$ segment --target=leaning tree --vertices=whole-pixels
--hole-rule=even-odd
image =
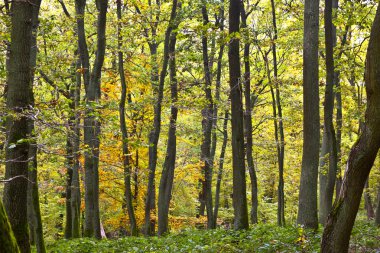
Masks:
[[[332,210],[329,215],[323,235],[321,248],[321,252],[337,253],[348,252],[349,240],[359,206],[365,184],[380,147],[380,6],[379,4],[372,28],[367,53],[365,72],[365,81],[367,96],[367,105],[363,130],[358,140],[354,145],[351,150],[347,164],[346,171],[339,196],[336,200]]]

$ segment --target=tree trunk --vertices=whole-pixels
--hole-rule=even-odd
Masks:
[[[365,121],[362,132],[358,140],[352,148],[348,160],[346,170],[340,194],[338,198],[335,202],[326,224],[322,239],[321,252],[326,253],[334,252],[341,253],[348,252],[350,235],[352,230],[365,184],[376,157],[378,151],[380,147],[380,118],[378,117],[380,109],[380,71],[380,63],[378,60],[380,56],[380,4],[376,13],[375,20],[373,24],[367,52],[365,76],[365,80],[367,95],[367,107],[365,115]]]
[[[223,141],[221,149],[220,157],[219,158],[219,167],[217,176],[217,180],[215,194],[215,200],[214,213],[213,215],[215,227],[216,227],[218,214],[220,198],[220,193],[221,183],[223,175],[223,170],[225,153],[228,139],[228,133],[227,129],[228,123],[228,119],[229,115],[228,110],[226,110],[224,115],[223,132]]]
[[[211,89],[211,74],[209,62],[208,47],[208,40],[206,34],[202,34],[202,42],[203,64],[204,71],[205,85],[204,90],[207,103],[203,109],[202,114],[203,118],[202,123],[203,139],[201,147],[201,159],[203,163],[202,170],[204,174],[204,179],[202,182],[202,194],[206,208],[207,214],[207,227],[210,229],[216,228],[213,223],[212,190],[212,180],[213,160],[211,154],[211,139],[213,120],[213,101]],[[206,2],[203,0],[202,3],[202,9],[203,25],[206,27],[209,23]]]
[[[118,33],[118,64],[121,86],[122,87],[121,96],[119,107],[120,123],[120,127],[122,134],[123,159],[124,177],[124,183],[125,187],[124,196],[123,206],[125,206],[123,209],[126,207],[129,218],[131,235],[136,236],[138,232],[134,210],[133,205],[131,183],[131,163],[130,158],[131,154],[129,149],[128,140],[128,133],[125,116],[125,106],[127,93],[127,89],[125,77],[124,72],[123,53],[121,50],[123,38],[121,33],[121,29],[122,7],[121,0],[117,0],[117,6],[118,28],[117,35]]]
[[[3,205],[0,199],[0,232],[1,230],[0,237],[0,241],[1,249],[5,252],[15,253],[19,253],[20,251],[15,238],[13,232]]]
[[[275,135],[278,157],[279,178],[278,187],[278,201],[277,218],[277,222],[279,226],[285,226],[285,210],[284,187],[284,180],[283,176],[284,172],[284,131],[282,118],[282,110],[280,93],[279,86],[278,75],[277,52],[277,46],[276,46],[278,34],[277,28],[276,17],[275,5],[274,0],[271,0],[272,20],[274,32],[274,36],[272,45],[273,63],[274,79],[275,93],[274,95],[272,89],[272,96],[274,113],[275,129]],[[277,108],[278,116],[276,110]]]
[[[369,191],[369,180],[368,178],[365,184],[364,195],[364,201],[367,217],[368,220],[374,219],[375,215],[372,203],[372,200]]]
[[[88,148],[85,152],[85,218],[84,235],[88,237],[95,237],[101,240],[101,235],[99,211],[99,180],[98,176],[99,156],[99,145],[100,123],[96,116],[95,104],[99,102],[100,96],[100,89],[101,69],[103,65],[105,53],[106,41],[105,33],[106,27],[106,19],[108,0],[97,2],[98,13],[97,28],[97,48],[95,61],[90,76],[89,71],[89,57],[86,40],[84,22],[85,8],[86,4],[85,0],[76,0],[77,23],[78,29],[78,40],[79,50],[81,57],[81,61],[84,74],[83,75],[86,93],[86,107],[84,123],[84,143]]]
[[[377,206],[376,210],[375,223],[377,226],[380,226],[380,186],[378,187],[377,200]]]
[[[31,114],[28,120],[28,124],[30,136],[29,156],[28,181],[28,221],[30,228],[30,232],[33,236],[34,241],[38,253],[42,253],[46,252],[44,240],[43,235],[43,229],[40,210],[39,194],[38,190],[37,161],[37,153],[38,149],[37,144],[37,137],[35,133],[34,116],[33,118]],[[34,107],[33,85],[35,73],[36,64],[37,60],[37,31],[39,23],[38,19],[40,10],[41,0],[35,0],[33,4],[32,25],[32,30],[31,53],[30,61],[31,77],[30,96],[32,103],[30,104]]]
[[[325,21],[325,51],[326,55],[325,59],[326,65],[326,84],[324,106],[324,127],[320,160],[320,171],[319,175],[320,185],[320,199],[319,222],[325,224],[328,214],[331,210],[337,171],[337,153],[335,132],[333,124],[334,96],[334,81],[335,77],[334,62],[334,28],[332,18],[333,12],[333,0],[325,0],[324,23]]]
[[[319,155],[319,142],[320,134],[319,129],[320,125],[319,120],[319,98],[318,65],[318,44],[319,22],[319,0],[305,0],[304,23],[303,62],[303,113],[304,117],[303,122],[303,147],[302,164],[298,212],[297,223],[303,225],[307,228],[318,229],[317,200],[318,165]]]
[[[169,55],[170,59],[169,63],[171,96],[171,112],[167,144],[167,150],[159,187],[158,206],[158,235],[161,236],[168,232],[168,221],[170,202],[172,195],[172,190],[176,158],[176,126],[178,110],[177,102],[178,100],[178,88],[176,70],[177,72],[175,50],[177,33],[172,31],[169,44]],[[179,21],[174,18],[173,31],[178,28]],[[172,8],[177,8],[174,4],[176,4],[174,1]],[[177,4],[179,9],[181,4],[182,3]]]
[[[244,55],[243,59],[244,63],[244,96],[245,100],[244,123],[245,128],[246,150],[246,154],[247,164],[251,182],[251,211],[250,213],[251,223],[254,224],[258,223],[258,198],[257,179],[256,172],[254,167],[253,152],[253,141],[252,136],[253,132],[252,121],[252,108],[253,108],[251,100],[251,87],[250,56],[250,43],[246,42],[244,45]],[[247,19],[249,14],[246,13],[243,1],[241,1],[241,19],[242,23],[241,27],[244,29],[247,29]]]
[[[245,168],[245,163],[244,159],[245,155],[244,144],[244,134],[242,92],[242,86],[240,80],[241,74],[240,69],[239,40],[236,36],[236,33],[239,33],[240,17],[240,0],[231,0],[229,7],[229,33],[232,37],[229,46],[228,59],[229,57],[230,90],[231,110],[232,147],[233,161],[233,195],[234,217],[234,225],[235,229],[246,229],[249,227],[248,218],[246,191]]]
[[[151,213],[155,208],[155,175],[157,160],[157,148],[161,127],[161,116],[163,95],[165,79],[167,72],[168,63],[169,59],[169,46],[170,36],[172,32],[173,28],[173,23],[175,19],[176,12],[177,0],[173,0],[173,5],[169,22],[169,24],[165,33],[164,48],[163,63],[159,79],[158,87],[157,92],[157,100],[154,106],[154,118],[153,127],[149,135],[149,172],[148,185],[145,209],[145,224],[144,233],[147,235],[153,235],[155,228],[155,221],[151,219]],[[151,46],[151,55],[156,56],[157,51],[153,51]],[[153,49],[157,50],[157,46]]]
[[[33,6],[31,3],[24,1],[17,1],[12,3],[11,30],[11,40],[9,60],[9,66],[7,78],[8,87],[7,94],[7,109],[19,116],[15,117],[10,114],[7,118],[7,134],[6,153],[5,178],[11,180],[4,187],[4,204],[6,212],[9,214],[9,220],[16,239],[21,252],[30,252],[30,248],[28,232],[27,207],[28,171],[29,145],[30,131],[28,114],[33,102],[32,83],[32,77],[30,68],[31,56],[32,36],[33,26],[32,28]]]
[[[71,227],[72,231],[71,234],[72,238],[78,238],[81,236],[80,225],[80,208],[81,204],[80,183],[80,178],[79,174],[80,166],[79,158],[80,144],[80,117],[81,117],[79,108],[80,104],[81,78],[81,74],[77,70],[81,68],[81,62],[79,58],[76,60],[75,75],[75,84],[71,91],[70,95],[74,101],[73,106],[73,111],[75,119],[71,128],[72,153],[72,169],[71,192],[71,200],[70,204],[71,210]]]

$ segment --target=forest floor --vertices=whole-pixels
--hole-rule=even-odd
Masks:
[[[271,224],[260,224],[247,231],[242,231],[226,230],[221,228],[214,230],[200,230],[190,229],[172,233],[164,237],[126,237],[115,239],[108,239],[99,241],[85,238],[72,240],[58,240],[47,245],[48,252],[59,253],[91,253],[100,252],[104,253],[141,252],[155,252],[159,253],[164,252],[234,252],[319,252],[322,228],[319,232],[308,231],[299,227],[291,226],[281,227]],[[373,222],[361,221],[357,221],[351,237],[350,252],[380,252],[380,228],[374,227]]]

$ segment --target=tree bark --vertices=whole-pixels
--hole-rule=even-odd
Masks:
[[[28,232],[27,207],[28,172],[29,144],[28,138],[30,138],[29,115],[33,103],[32,82],[32,78],[30,66],[31,58],[32,34],[33,29],[32,22],[34,1],[30,2],[24,1],[17,1],[12,3],[11,14],[11,40],[7,81],[7,109],[18,116],[9,115],[6,126],[7,132],[6,154],[5,177],[7,179],[15,178],[4,185],[4,206],[6,211],[9,215],[9,220],[16,239],[21,252],[25,253],[30,252],[30,248]]]
[[[341,253],[348,252],[350,235],[353,227],[365,184],[376,157],[378,151],[380,147],[380,120],[379,116],[380,106],[380,63],[378,60],[380,56],[380,4],[376,13],[374,24],[373,22],[367,53],[365,76],[365,81],[367,96],[367,106],[365,116],[365,122],[363,126],[361,135],[352,148],[348,160],[346,170],[340,194],[336,200],[327,221],[325,229],[323,233],[321,248],[321,252]]]
[[[0,201],[0,232],[1,230],[0,236],[0,240],[1,250],[4,250],[4,252],[17,253],[21,252],[20,251],[15,238],[10,224],[8,218],[1,200]]]
[[[334,92],[334,82],[335,78],[334,61],[334,27],[332,19],[333,11],[333,0],[325,0],[324,23],[325,21],[325,50],[326,58],[325,56],[326,70],[326,82],[324,106],[324,126],[320,159],[320,171],[319,175],[320,187],[320,199],[319,222],[325,224],[328,214],[331,210],[337,171],[337,153],[335,132],[333,122],[334,100],[335,95]]]
[[[240,0],[231,0],[229,7],[229,35],[232,36],[229,46],[228,59],[229,57],[230,90],[231,110],[232,147],[233,161],[233,193],[234,219],[234,225],[235,229],[246,229],[249,227],[248,218],[246,192],[245,165],[244,134],[242,92],[240,64],[239,47],[239,40],[235,35],[240,31],[239,27],[240,23]]]
[[[303,116],[303,148],[301,176],[298,211],[297,223],[303,225],[307,228],[318,229],[317,200],[317,191],[318,171],[320,127],[319,118],[319,98],[318,65],[318,44],[319,22],[319,0],[305,0],[304,19],[303,65]]]
[[[123,53],[121,50],[123,37],[121,33],[121,29],[122,7],[121,0],[117,0],[117,7],[118,29],[117,33],[118,35],[118,69],[120,77],[121,87],[122,87],[121,96],[119,107],[120,123],[120,127],[122,134],[123,159],[124,179],[124,184],[125,188],[123,206],[125,206],[123,209],[126,207],[129,218],[131,235],[136,236],[138,232],[134,210],[132,197],[131,180],[131,163],[130,158],[131,154],[129,149],[128,140],[128,133],[125,116],[125,106],[127,94],[127,89],[124,71]]]

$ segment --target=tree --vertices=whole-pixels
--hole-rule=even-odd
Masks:
[[[244,136],[242,92],[240,65],[239,44],[239,39],[238,37],[240,21],[240,7],[241,5],[239,0],[231,0],[229,7],[229,34],[231,37],[228,54],[229,63],[230,85],[231,115],[232,142],[233,164],[233,195],[234,217],[234,225],[235,229],[247,229],[249,225],[248,222],[248,217],[246,191],[245,166]]]
[[[17,1],[12,3],[11,12],[11,40],[7,81],[8,85],[7,96],[7,108],[9,111],[9,115],[6,126],[7,132],[6,157],[6,168],[5,179],[11,180],[4,186],[4,203],[5,209],[9,216],[10,223],[21,252],[30,252],[30,248],[28,232],[27,209],[28,170],[29,150],[30,147],[28,138],[31,137],[31,130],[29,126],[33,103],[32,78],[30,67],[31,60],[32,36],[33,27],[32,26],[33,11],[36,1]],[[19,92],[23,90],[27,92]]]
[[[297,223],[303,225],[308,228],[318,228],[317,205],[317,192],[318,170],[319,148],[319,98],[318,65],[318,44],[319,22],[319,0],[306,0],[304,10],[304,33],[303,56],[303,118],[303,143],[302,164],[298,211]]]
[[[176,48],[176,39],[178,26],[180,21],[177,17],[177,9],[181,7],[181,2],[173,1],[172,11],[169,26],[171,26],[173,30],[170,35],[168,52],[169,50],[169,63],[170,79],[171,101],[171,110],[168,135],[166,154],[161,177],[159,189],[158,204],[158,236],[162,235],[168,232],[168,221],[170,202],[172,195],[176,157],[177,151],[176,147],[177,143],[176,136],[178,108],[178,84],[177,77],[176,54],[175,52]]]
[[[122,41],[123,37],[121,33],[121,27],[122,7],[121,0],[117,0],[118,33],[118,69],[120,77],[120,82],[122,87],[120,103],[119,104],[120,127],[122,134],[123,159],[124,179],[124,184],[125,188],[124,195],[124,200],[123,204],[126,208],[128,213],[129,218],[131,235],[137,235],[138,233],[135,215],[133,205],[132,199],[131,180],[131,172],[130,151],[128,143],[128,132],[126,124],[125,113],[125,106],[127,94],[127,88],[124,71],[124,62],[123,52],[121,51]]]
[[[378,116],[380,109],[380,71],[379,73],[380,64],[379,60],[380,54],[380,5],[378,5],[374,22],[372,28],[367,53],[365,69],[365,82],[367,97],[367,104],[365,116],[365,121],[362,132],[359,138],[352,148],[348,159],[346,172],[343,181],[339,197],[337,198],[329,215],[327,221],[323,234],[321,248],[321,252],[348,252],[349,240],[359,206],[365,184],[374,162],[380,146],[380,120]]]
[[[272,45],[274,81],[274,90],[271,85],[271,90],[273,109],[274,119],[275,137],[277,150],[278,162],[279,173],[278,194],[278,203],[277,218],[277,222],[279,226],[285,226],[285,207],[284,184],[284,148],[285,146],[283,121],[281,100],[279,84],[278,75],[277,51],[277,47],[276,45],[278,37],[277,22],[275,4],[274,0],[271,0],[272,18],[272,22],[274,34]]]
[[[99,196],[99,177],[98,173],[99,159],[99,148],[100,144],[99,139],[100,127],[100,123],[97,118],[95,108],[100,98],[100,81],[105,54],[106,40],[105,30],[106,32],[106,20],[108,0],[100,1],[96,2],[98,11],[97,30],[97,48],[95,61],[90,75],[89,51],[88,53],[84,23],[84,19],[86,2],[85,0],[75,0],[77,19],[78,44],[83,72],[83,77],[86,94],[86,109],[84,123],[84,144],[88,147],[85,153],[85,221],[84,236],[100,238]]]
[[[27,206],[29,228],[30,236],[35,244],[38,253],[42,253],[46,252],[44,240],[43,228],[41,216],[39,195],[37,171],[38,166],[37,159],[37,154],[38,148],[37,141],[37,137],[35,129],[35,110],[32,115],[28,118],[28,124],[30,136],[28,175],[28,191]],[[35,72],[37,60],[37,33],[39,22],[39,16],[41,0],[35,0],[33,3],[32,26],[32,36],[31,47],[30,64],[31,80],[30,91],[31,105],[34,110],[35,106],[33,89],[35,76]]]
[[[335,77],[334,60],[334,49],[335,43],[334,38],[335,31],[332,18],[333,16],[333,0],[325,0],[325,7],[324,17],[325,21],[325,51],[326,55],[325,59],[326,65],[326,84],[324,106],[324,126],[320,159],[320,172],[319,176],[320,186],[320,199],[319,222],[324,224],[331,209],[334,192],[335,182],[337,170],[337,147],[335,132],[333,122],[334,98],[335,97],[334,86]]]
[[[246,150],[246,154],[247,164],[251,182],[251,209],[250,216],[252,224],[258,223],[258,192],[256,171],[254,166],[253,153],[253,141],[252,136],[253,132],[252,121],[252,112],[253,104],[251,100],[251,91],[250,50],[251,45],[248,38],[246,43],[244,45],[244,55],[243,59],[244,63],[244,97],[245,101],[244,124],[245,128]],[[247,19],[252,10],[246,12],[243,1],[241,1],[241,13],[242,29],[247,29]]]
[[[201,159],[203,163],[202,170],[204,174],[204,179],[202,182],[202,202],[203,200],[206,207],[207,215],[207,227],[211,229],[215,227],[213,223],[213,212],[212,189],[212,181],[213,159],[211,152],[212,139],[213,115],[214,115],[213,110],[213,100],[211,88],[212,79],[211,76],[210,64],[208,50],[208,41],[206,31],[202,36],[202,53],[203,65],[204,73],[205,85],[203,89],[205,93],[205,97],[207,102],[205,106],[202,111],[202,117],[203,115],[202,124],[203,138],[201,148]],[[206,28],[209,23],[208,13],[205,0],[202,0],[202,10],[203,24]]]

